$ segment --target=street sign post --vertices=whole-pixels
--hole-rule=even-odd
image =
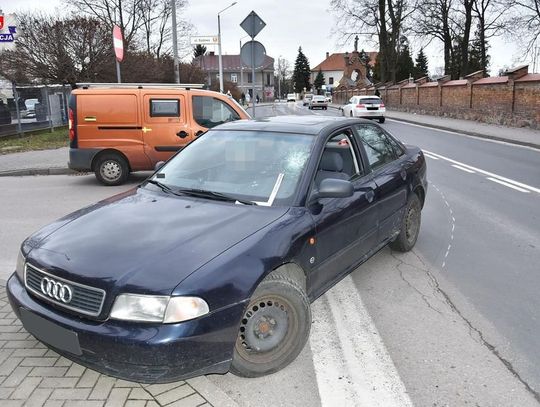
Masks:
[[[122,32],[119,26],[115,25],[113,28],[113,43],[115,52],[116,60],[117,79],[118,83],[121,83],[120,64],[119,64],[123,59],[124,54],[123,39]]]
[[[254,41],[255,36],[267,25],[253,10],[242,22],[240,25],[244,30],[252,39],[249,44],[251,51],[251,59],[250,63],[245,65],[251,65],[252,71],[252,110],[253,118],[255,118],[255,101],[256,103],[255,84],[256,79],[255,75],[256,57],[262,54],[263,62],[265,51],[261,43]],[[247,54],[247,52],[241,52],[241,59],[243,54]],[[258,52],[256,49],[257,46]]]
[[[219,40],[217,35],[209,35],[205,36],[192,36],[191,39],[191,45],[217,45],[219,44]]]

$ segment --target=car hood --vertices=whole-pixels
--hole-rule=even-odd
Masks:
[[[259,207],[195,198],[174,196],[139,188],[110,198],[76,212],[46,227],[28,239],[26,246],[30,251],[28,261],[56,276],[110,291],[169,294],[178,283],[207,262],[232,246],[276,220],[287,212],[287,208]]]

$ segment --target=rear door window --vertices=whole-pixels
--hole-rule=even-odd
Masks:
[[[150,101],[150,117],[180,117],[180,101],[177,99],[159,99],[152,98]]]
[[[365,150],[369,164],[372,170],[375,170],[397,159],[398,155],[397,149],[402,152],[401,147],[381,129],[372,125],[355,125],[355,129]]]
[[[208,96],[193,96],[193,116],[196,123],[205,128],[212,128],[220,124],[240,119],[239,114],[230,106],[222,100]]]

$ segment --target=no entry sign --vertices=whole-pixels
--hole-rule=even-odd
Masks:
[[[115,25],[113,29],[113,42],[116,58],[118,62],[122,62],[124,54],[124,51],[122,33],[120,27],[119,27]]]

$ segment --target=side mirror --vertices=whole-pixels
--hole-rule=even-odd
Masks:
[[[154,170],[157,171],[166,163],[163,161],[158,161],[155,165]]]
[[[339,179],[328,178],[321,181],[320,185],[319,190],[312,194],[312,195],[308,201],[313,202],[323,198],[346,198],[352,196],[354,193],[353,185],[350,181]]]

